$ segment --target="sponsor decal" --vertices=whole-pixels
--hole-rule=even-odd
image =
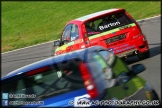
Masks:
[[[71,42],[70,42],[60,47],[57,47],[55,52],[62,51],[66,50],[66,48],[72,45],[74,45],[74,41],[73,41]]]
[[[124,28],[125,26],[124,27],[123,26],[121,27],[110,30],[107,31],[99,34],[96,34],[90,37],[89,37],[89,40],[94,39],[95,38],[101,37],[112,33],[112,32],[117,32],[121,30],[121,28],[123,27]],[[134,23],[127,25],[126,26],[130,26],[130,27],[136,26],[136,24]]]
[[[90,32],[87,34],[91,35],[98,34],[101,32]]]
[[[85,45],[82,45],[81,48],[85,48]]]
[[[112,32],[112,34],[115,34],[117,32]]]
[[[83,42],[83,40],[81,39],[77,39],[79,40],[75,40],[74,43],[74,44],[78,44]]]
[[[111,23],[101,26],[99,26],[100,30],[103,30],[108,28],[111,27],[118,25],[120,25],[120,22],[116,21],[118,22]]]
[[[118,53],[125,51],[130,49],[135,48],[135,45],[130,46],[127,44],[125,44],[114,48],[115,52]]]
[[[118,28],[121,30],[128,28],[133,26],[132,25],[126,25]]]
[[[56,52],[62,49],[60,48],[62,47],[57,47],[56,50]]]

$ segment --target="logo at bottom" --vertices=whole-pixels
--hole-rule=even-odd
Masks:
[[[2,100],[2,106],[8,106],[8,100]]]

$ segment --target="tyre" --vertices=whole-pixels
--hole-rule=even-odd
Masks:
[[[142,60],[150,57],[150,51],[148,50],[147,52],[141,53],[138,54],[139,59]]]

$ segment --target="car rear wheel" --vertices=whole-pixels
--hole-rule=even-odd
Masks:
[[[139,59],[141,59],[142,60],[150,57],[150,51],[148,50],[147,52],[141,53],[138,54]]]

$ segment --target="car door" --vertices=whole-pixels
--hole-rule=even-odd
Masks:
[[[72,51],[77,50],[81,48],[81,43],[83,43],[83,39],[81,39],[79,31],[79,29],[78,25],[74,24],[72,24],[71,35],[71,47]]]
[[[61,46],[62,52],[63,53],[65,53],[73,51],[79,49],[79,43],[83,42],[82,41],[82,39],[79,39],[79,30],[77,25],[75,24],[68,24],[65,28],[63,32],[61,40],[63,40],[61,41],[65,43]],[[66,41],[67,42],[64,41],[65,39]]]
[[[137,75],[132,77],[132,76],[128,75],[132,73],[132,70],[130,70],[125,62],[124,62],[118,57],[116,56],[115,55],[113,60],[113,55],[114,54],[108,53],[108,51],[99,51],[101,52],[97,52],[100,54],[102,58],[98,58],[98,62],[101,62],[103,57],[103,61],[104,59],[108,65],[110,69],[113,73],[112,78],[109,77],[109,78],[106,82],[110,83],[107,86],[107,94],[105,98],[108,99],[114,99],[119,100],[123,99],[128,100],[146,100],[151,98],[151,96],[148,91],[147,92],[145,88],[146,84],[146,81]],[[113,79],[117,80],[116,81],[116,83],[113,82]],[[111,61],[113,62],[108,62]],[[111,54],[111,58],[110,55]]]
[[[60,54],[68,52],[72,51],[71,50],[71,43],[70,45],[71,39],[71,24],[68,24],[65,28],[63,32],[61,38],[61,43],[62,41],[61,45],[62,44],[60,48]]]

